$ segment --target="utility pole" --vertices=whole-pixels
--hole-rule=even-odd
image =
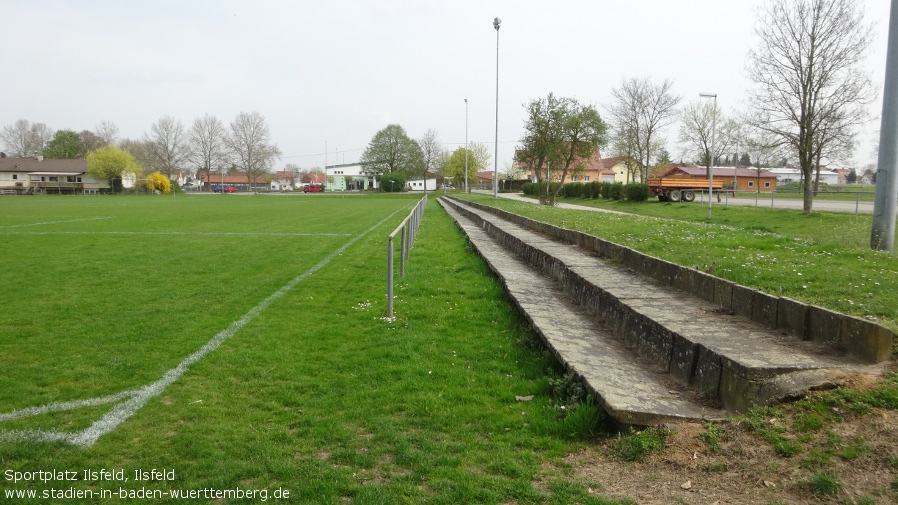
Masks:
[[[898,19],[898,0],[891,0],[887,54],[881,123],[880,144],[876,176],[876,187],[873,214],[873,221],[871,237],[871,248],[891,252],[894,248],[896,216],[896,199],[898,199],[898,178],[895,173],[898,169],[898,81]]]

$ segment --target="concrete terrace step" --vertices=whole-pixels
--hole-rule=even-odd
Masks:
[[[794,338],[699,298],[632,271],[619,262],[605,261],[579,247],[553,239],[468,204],[442,198],[443,205],[504,284],[508,292],[564,366],[576,371],[610,414],[622,423],[648,425],[671,420],[719,418],[727,415],[723,409],[740,412],[751,406],[801,396],[811,388],[833,387],[852,374],[879,374],[882,367],[832,353],[832,347]]]

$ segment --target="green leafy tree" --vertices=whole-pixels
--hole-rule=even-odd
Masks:
[[[78,133],[72,130],[59,130],[49,142],[44,150],[44,157],[54,159],[75,159],[83,156],[81,138]]]
[[[468,143],[467,160],[467,171],[469,187],[477,180],[477,172],[485,169],[488,165],[491,159],[489,149],[485,144],[474,142]],[[443,174],[444,177],[451,178],[457,188],[464,189],[465,173],[465,150],[463,147],[455,150],[448,157],[445,164]]]
[[[127,174],[138,175],[141,171],[141,167],[130,153],[115,146],[109,146],[97,149],[89,153],[86,158],[88,169],[88,174],[101,179],[109,179],[111,187],[114,187],[114,181],[121,178]]]
[[[384,174],[380,180],[382,192],[400,192],[404,190],[407,182],[406,174],[401,172],[392,172],[394,173]]]
[[[379,175],[397,172],[412,173],[419,173],[423,162],[423,157],[419,144],[408,136],[404,128],[397,124],[391,124],[376,133],[363,153],[360,159],[364,173],[371,175]]]
[[[534,100],[527,105],[528,118],[518,154],[518,161],[529,167],[536,175],[538,183],[542,181],[545,174],[544,167],[549,167],[553,173],[560,173],[561,180],[567,180],[569,174],[574,174],[581,170],[583,162],[594,156],[600,146],[605,144],[607,127],[594,106],[581,104],[574,98],[558,98],[550,93],[547,98]],[[553,205],[561,189],[561,184],[554,187],[539,183],[539,188],[544,188],[540,195],[540,202],[545,205]]]

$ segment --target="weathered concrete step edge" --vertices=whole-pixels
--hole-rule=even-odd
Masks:
[[[538,233],[566,243],[580,247],[597,255],[620,263],[643,275],[711,302],[724,311],[731,311],[765,326],[789,333],[801,339],[837,346],[840,351],[869,363],[879,363],[891,359],[894,333],[876,322],[840,313],[787,298],[770,295],[694,269],[674,264],[582,232],[566,229],[480,204],[450,198],[451,200],[492,214]]]
[[[505,287],[508,294],[525,315],[556,358],[566,368],[575,372],[609,415],[620,423],[646,426],[683,420],[713,420],[725,418],[727,412],[695,403],[693,393],[670,384],[666,374],[656,372],[635,360],[630,352],[593,318],[577,308],[552,281],[536,272],[486,234],[480,227],[441,201],[441,203]]]
[[[833,358],[805,352],[796,352],[775,342],[777,335],[748,321],[722,324],[719,319],[727,319],[718,314],[703,314],[704,325],[684,323],[668,326],[658,321],[671,314],[670,310],[643,313],[635,304],[647,302],[637,298],[615,297],[571,270],[602,264],[596,258],[590,258],[573,246],[561,246],[513,224],[503,224],[501,217],[487,218],[484,213],[456,202],[449,202],[461,213],[483,228],[484,232],[523,261],[544,272],[565,287],[570,295],[597,317],[607,322],[635,353],[653,363],[657,370],[667,373],[680,384],[691,387],[709,399],[716,399],[728,410],[743,411],[755,404],[802,396],[810,390],[839,383],[833,378],[841,373],[879,373],[878,367],[862,367],[850,360]],[[628,278],[629,292],[649,293],[647,298],[667,304],[676,304],[683,293],[672,293],[641,281],[639,274],[625,274],[617,265],[607,265],[603,268],[614,276]],[[830,369],[820,373],[800,373],[822,368]],[[774,378],[789,374],[790,380]],[[633,287],[641,283],[642,290]],[[570,268],[566,262],[576,265]]]
[[[572,297],[613,328],[618,336],[623,337],[638,354],[651,360],[664,371],[668,371],[676,339],[682,340],[688,345],[710,352],[730,361],[739,374],[750,380],[760,380],[793,370],[857,365],[852,359],[821,356],[819,346],[805,346],[804,352],[784,352],[782,346],[771,345],[772,341],[796,340],[781,337],[774,330],[765,328],[742,317],[720,314],[710,303],[677,290],[663,287],[639,274],[589,256],[575,246],[561,245],[518,226],[481,211],[471,211],[471,217],[481,223],[491,237],[512,251],[525,262],[544,272],[562,285]],[[684,379],[688,382],[692,379],[687,375]]]

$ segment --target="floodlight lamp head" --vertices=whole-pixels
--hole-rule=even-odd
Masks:
[[[495,18],[494,19],[493,24],[494,28],[498,31],[500,27],[501,21],[501,19],[497,17]]]
[[[714,93],[708,93],[702,92],[698,95],[702,98],[716,98],[718,94]]]

